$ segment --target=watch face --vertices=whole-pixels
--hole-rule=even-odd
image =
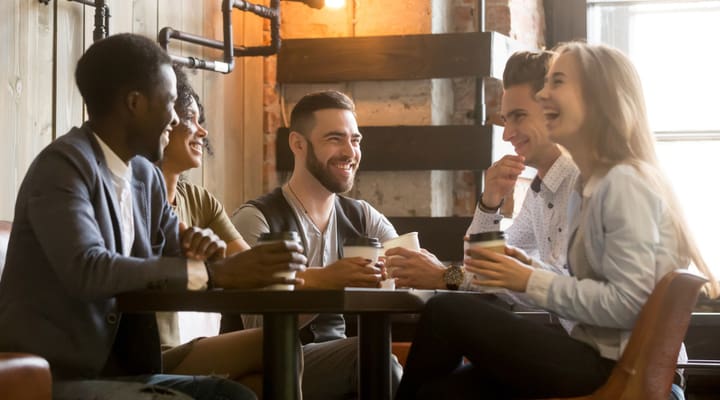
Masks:
[[[446,269],[444,276],[446,285],[452,290],[455,285],[455,289],[464,282],[464,270],[461,266],[451,265]]]

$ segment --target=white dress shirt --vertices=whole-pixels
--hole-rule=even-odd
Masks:
[[[549,266],[560,272],[566,267],[568,243],[568,202],[580,172],[569,155],[562,153],[541,180],[537,175],[527,192],[520,211],[504,234],[508,245],[522,249],[528,256],[542,261],[544,266]],[[489,213],[476,207],[472,222],[466,233],[468,234],[500,230],[500,222],[503,217],[499,212]],[[473,287],[470,282],[473,274],[467,274],[466,281],[462,288],[483,291],[482,287]]]
[[[124,256],[129,256],[131,251],[134,240],[134,229],[133,208],[131,183],[132,177],[132,169],[130,164],[125,162],[98,136],[94,133],[106,161],[112,177],[116,198],[120,208],[120,216],[121,239],[122,247],[121,251]]]

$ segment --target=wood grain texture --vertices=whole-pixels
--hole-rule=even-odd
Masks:
[[[71,2],[54,2],[57,12],[56,36],[55,51],[56,55],[55,72],[56,76],[55,93],[55,104],[54,139],[66,133],[74,126],[80,126],[84,119],[84,107],[82,98],[77,88],[74,75],[76,62],[81,56],[84,50],[84,32],[83,28],[84,14],[84,6],[80,4]]]
[[[366,171],[440,170],[484,170],[490,165],[492,153],[492,131],[490,126],[460,125],[450,125],[446,126],[399,126],[377,127],[359,127],[363,137],[361,144],[362,152],[361,170]],[[287,144],[289,132],[288,128],[280,128],[277,137],[277,171],[290,171],[293,167],[293,156]]]
[[[309,83],[378,80],[405,80],[475,76],[500,78],[506,59],[518,45],[505,36],[495,32],[473,32],[465,33],[377,36],[346,38],[296,39],[284,41],[278,57],[278,81],[284,83]]]
[[[0,141],[0,219],[12,220],[16,193],[28,167],[38,152],[52,140],[52,110],[53,18],[54,12],[53,7],[26,0],[7,0],[0,3],[0,57],[3,61],[0,65],[0,121],[2,128]]]

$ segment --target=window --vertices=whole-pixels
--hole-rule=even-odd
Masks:
[[[651,126],[658,138],[658,154],[662,165],[668,175],[679,198],[686,217],[706,261],[720,278],[720,247],[717,240],[720,223],[720,208],[717,204],[720,193],[717,182],[720,169],[716,160],[720,155],[720,53],[720,0],[698,0],[670,1],[665,0],[625,1],[588,1],[587,18],[588,41],[592,43],[604,43],[620,49],[632,59],[641,77],[645,93]]]

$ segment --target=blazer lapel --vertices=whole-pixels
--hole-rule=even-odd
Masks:
[[[147,188],[144,182],[136,180],[133,175],[132,186],[134,232],[135,234],[132,249],[132,255],[137,256],[149,256],[151,252],[148,248],[148,244],[151,243],[149,235],[149,226],[150,222]]]

